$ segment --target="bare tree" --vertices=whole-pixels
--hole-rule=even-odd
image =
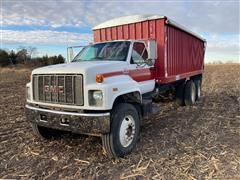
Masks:
[[[37,48],[35,47],[29,46],[27,47],[23,46],[19,46],[18,50],[17,57],[18,62],[22,62],[26,63],[27,60],[31,60],[33,55],[35,55],[37,52]]]
[[[23,46],[20,46],[18,49],[17,55],[17,59],[16,59],[18,63],[24,63],[25,64],[27,60],[27,57],[28,53],[27,48]]]
[[[37,54],[37,48],[36,47],[28,46],[27,51],[29,58],[32,59],[32,56]]]
[[[12,64],[16,64],[16,61],[17,55],[12,49],[10,53],[9,51],[9,59]]]
[[[0,66],[6,66],[10,64],[10,62],[8,56],[8,52],[6,50],[0,49]]]

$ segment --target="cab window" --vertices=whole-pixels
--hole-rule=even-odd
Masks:
[[[133,45],[133,48],[131,58],[131,64],[140,64],[144,63],[145,60],[147,60],[148,56],[147,50],[144,43],[139,42],[135,42]]]

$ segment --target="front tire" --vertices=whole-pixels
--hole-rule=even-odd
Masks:
[[[111,117],[111,132],[102,136],[103,147],[108,156],[113,157],[122,157],[132,152],[132,151],[136,145],[138,138],[139,134],[140,122],[138,113],[136,109],[132,104],[126,103],[120,103],[113,109]]]
[[[41,139],[50,139],[52,138],[60,135],[60,131],[53,129],[37,125],[36,123],[32,123],[31,125],[34,133],[35,135],[36,136]]]

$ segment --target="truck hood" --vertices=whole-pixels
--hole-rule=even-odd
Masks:
[[[51,65],[33,70],[32,74],[90,74],[88,73],[94,74],[110,72],[118,71],[123,70],[128,66],[128,63],[125,61],[84,61],[82,62],[74,62],[66,64]]]

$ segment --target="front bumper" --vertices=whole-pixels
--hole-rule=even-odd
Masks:
[[[105,134],[110,132],[110,114],[109,112],[105,113],[84,113],[70,112],[53,110],[30,106],[31,105],[27,105],[26,104],[25,109],[27,120],[31,122],[31,123],[35,123],[41,126],[48,127],[53,129],[57,129],[66,131],[70,131],[76,133],[85,134],[98,135]],[[67,122],[68,123],[63,123],[63,121]]]

